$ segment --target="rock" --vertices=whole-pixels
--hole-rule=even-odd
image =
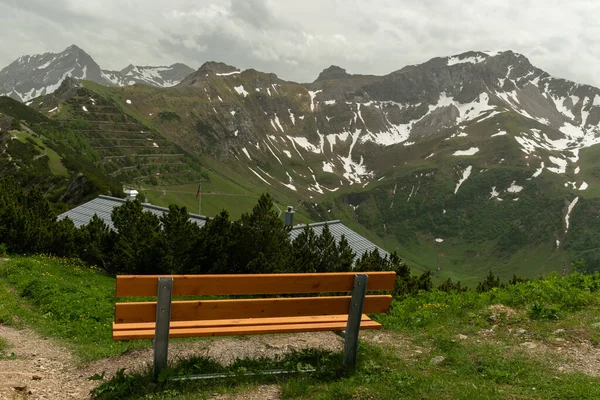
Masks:
[[[441,363],[445,360],[445,357],[443,356],[436,356],[430,360],[430,364],[436,366],[434,365],[439,365]]]
[[[458,334],[457,336],[456,334],[456,338],[460,340],[464,340],[468,339],[468,336],[462,334]]]
[[[514,332],[517,334],[525,334],[527,331],[526,330],[521,328],[522,329],[518,329]]]
[[[560,328],[558,329],[557,329],[552,333],[557,334],[564,333],[565,331],[565,329]]]

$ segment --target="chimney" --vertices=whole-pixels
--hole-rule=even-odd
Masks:
[[[288,206],[285,214],[284,223],[287,226],[292,226],[293,224],[294,215],[294,211],[292,206]]]
[[[127,195],[126,198],[127,201],[135,201],[139,193],[137,190],[133,189],[127,189],[129,190],[124,190],[124,193]]]

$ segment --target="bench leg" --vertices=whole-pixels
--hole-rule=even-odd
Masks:
[[[368,280],[368,275],[364,274],[355,274],[354,284],[349,311],[349,316],[345,333],[343,364],[344,368],[350,368],[355,366],[357,358],[358,338]]]
[[[155,336],[153,345],[154,351],[154,366],[153,373],[155,380],[159,375],[161,370],[167,367],[168,346],[171,306],[173,277],[160,277],[158,280],[158,294],[156,316]]]

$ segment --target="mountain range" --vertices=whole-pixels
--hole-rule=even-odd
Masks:
[[[31,113],[56,125],[47,142],[62,140],[60,132],[69,132],[70,147],[79,146],[78,157],[85,153],[88,170],[138,189],[154,203],[184,202],[192,211],[197,205],[194,195],[200,176],[208,195],[202,205],[213,213],[224,207],[236,212],[249,204],[244,199],[268,190],[281,205],[296,205],[298,217],[305,220],[340,219],[389,251],[397,250],[416,270],[432,269],[438,279],[461,279],[468,283],[484,277],[490,269],[509,278],[513,273],[533,277],[553,271],[566,272],[571,262],[582,259],[589,265],[600,266],[600,252],[597,245],[600,234],[600,168],[600,89],[554,77],[532,65],[526,57],[511,51],[497,52],[473,51],[404,67],[384,76],[354,75],[335,65],[324,70],[313,83],[303,84],[282,80],[274,74],[238,68],[217,62],[208,62],[190,73],[133,83],[100,70],[72,49],[64,59],[32,57],[17,60],[29,74],[24,80],[2,78],[8,68],[12,77],[21,68],[12,64],[0,73],[0,87],[12,97],[29,102]],[[34,82],[44,82],[45,70],[34,69],[52,59],[62,84],[32,101]],[[150,77],[146,69],[130,66],[119,74]],[[40,124],[21,119],[21,130],[35,131]],[[75,66],[88,65],[85,80],[80,69],[70,77],[64,74]],[[69,173],[78,171],[70,162]]]
[[[54,92],[67,77],[90,80],[106,86],[127,86],[141,83],[159,87],[167,87],[174,86],[194,70],[186,65],[178,63],[168,66],[157,66],[159,67],[129,65],[120,71],[103,70],[85,51],[73,44],[61,53],[47,53],[39,55],[27,55],[21,57],[0,71],[0,95],[9,96],[19,101],[28,102],[34,98]]]

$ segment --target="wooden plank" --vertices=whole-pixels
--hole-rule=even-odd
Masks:
[[[323,315],[340,315],[348,312],[351,296],[337,296],[331,297],[270,298],[250,299],[186,301],[176,301],[172,303],[171,316],[171,321],[188,321],[226,319],[261,318],[285,317]],[[132,303],[115,303],[115,322],[122,323],[155,322],[156,314],[156,302],[136,302]],[[364,314],[388,313],[392,300],[392,295],[373,295],[365,297]]]
[[[353,287],[355,273],[344,273],[276,274],[215,275],[173,275],[174,282],[173,291],[173,296],[235,295],[276,294],[309,293],[350,292]],[[157,283],[159,275],[117,275],[116,297],[157,296]],[[392,271],[384,272],[364,272],[369,275],[368,290],[389,291],[394,289],[396,274]]]
[[[345,322],[349,319],[347,314],[345,315],[311,316],[295,317],[263,318],[229,319],[189,321],[173,321],[169,324],[171,329],[188,328],[213,327],[242,326],[265,325],[275,325],[324,322]],[[142,330],[155,329],[155,323],[151,322],[137,323],[117,323],[113,322],[113,331],[126,330]],[[363,314],[361,320],[366,321],[371,320],[368,316]]]
[[[294,324],[254,326],[244,326],[240,327],[236,326],[226,327],[196,328],[192,328],[170,329],[169,338],[201,337],[263,334],[272,334],[302,332],[331,331],[337,331],[345,329],[347,323],[343,322],[334,322],[330,323],[316,323]],[[154,330],[151,329],[147,330],[119,331],[113,331],[113,340],[119,340],[153,339],[154,335]],[[366,321],[361,324],[361,329],[381,329],[381,325],[374,321]]]

